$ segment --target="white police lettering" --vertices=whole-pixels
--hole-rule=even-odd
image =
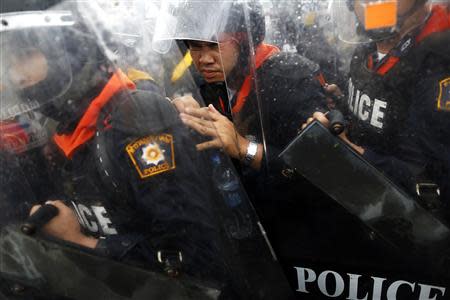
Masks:
[[[401,280],[393,281],[389,281],[385,278],[371,276],[373,285],[371,290],[359,290],[359,278],[363,275],[347,273],[348,281],[344,280],[347,276],[342,276],[338,273],[330,270],[324,271],[317,276],[316,272],[312,269],[300,267],[294,267],[297,274],[297,281],[298,285],[297,292],[306,293],[311,293],[311,291],[318,289],[322,294],[330,298],[335,298],[341,296],[346,289],[346,284],[348,284],[348,300],[379,300],[384,299],[393,300],[397,299],[397,294],[400,289],[404,293],[408,292],[411,300],[439,300],[444,299],[446,288],[442,287],[417,283]],[[370,292],[372,297],[370,298]]]
[[[323,271],[319,276],[318,281],[318,285],[321,292],[325,295],[329,297],[337,297],[341,295],[344,291],[344,281],[342,277],[337,273],[333,271]],[[334,276],[335,287],[335,291],[331,294],[327,289],[327,284],[326,286],[327,278],[329,274]]]
[[[381,129],[382,127],[383,129],[383,124],[384,112],[380,109],[386,109],[387,103],[383,101],[376,99],[375,98],[375,102],[373,106],[371,122],[370,121],[371,125],[372,125]]]
[[[349,294],[348,299],[359,300],[367,300],[368,295],[368,291],[366,294],[364,297],[365,298],[358,298],[358,293],[357,295],[358,289],[358,280],[361,275],[353,274],[346,274],[349,275],[350,280],[349,283]]]
[[[348,100],[348,106],[350,110],[356,116],[361,120],[367,122],[371,125],[380,129],[384,128],[383,127],[383,122],[385,114],[384,112],[387,107],[387,102],[377,99],[372,100],[370,96],[355,88],[351,79],[350,78],[348,86],[349,93]]]
[[[96,206],[91,206],[104,234],[109,235],[117,234],[117,233],[116,229],[109,226],[112,223],[109,218],[105,217],[106,213],[106,211],[104,207]]]
[[[94,233],[99,233],[105,235],[112,235],[117,234],[117,230],[111,226],[112,222],[107,216],[107,213],[104,207],[98,206],[91,206],[90,208],[82,204],[72,203],[74,207],[79,220],[80,224],[91,232]]]
[[[383,284],[386,279],[387,278],[371,277],[372,278],[374,282],[373,287],[373,295],[372,299],[375,300],[381,300]]]
[[[369,112],[366,108],[370,108],[372,103],[370,97],[369,97],[365,94],[363,94],[360,99],[359,104],[358,113],[362,121],[367,121],[369,117]]]
[[[445,288],[436,286],[426,285],[422,284],[418,284],[420,287],[420,294],[419,299],[422,300],[437,300],[436,295],[431,298],[430,298],[432,293],[431,289],[439,290],[442,296],[444,296],[445,292]]]
[[[414,291],[415,287],[415,283],[411,283],[406,281],[400,280],[395,282],[390,285],[387,291],[387,299],[390,300],[395,300],[397,299],[396,295],[398,290],[401,285],[409,285],[411,289],[412,293]]]
[[[98,225],[95,223],[97,222],[90,221],[91,218],[93,214],[92,213],[89,209],[89,208],[81,204],[78,204],[78,210],[88,230],[92,232],[98,232]]]
[[[298,283],[298,287],[297,291],[300,292],[305,293],[309,293],[306,289],[306,283],[310,283],[315,281],[316,279],[316,274],[313,270],[306,268],[299,268],[295,267],[295,268],[297,272]],[[306,271],[309,274],[305,274]]]

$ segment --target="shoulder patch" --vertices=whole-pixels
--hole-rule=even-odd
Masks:
[[[438,111],[446,111],[450,112],[450,77],[447,78],[439,82],[439,92],[437,102],[437,107]]]
[[[162,134],[158,135],[151,135],[137,140],[127,145],[126,150],[141,179],[143,179],[155,175],[172,170],[176,168],[175,161],[173,140],[173,136],[169,134]]]

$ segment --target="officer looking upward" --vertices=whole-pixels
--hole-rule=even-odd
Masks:
[[[363,43],[355,51],[351,63],[346,101],[337,85],[331,85],[326,89],[344,100],[338,104],[350,119],[350,125],[347,133],[343,133],[341,137],[367,160],[386,174],[395,182],[417,197],[426,208],[439,209],[450,204],[449,182],[450,158],[450,141],[449,137],[450,123],[449,107],[450,95],[450,20],[448,6],[445,2],[432,4],[425,0],[398,0],[393,6],[386,1],[347,1],[346,6],[339,0],[333,6],[336,14],[356,17],[356,24],[352,31],[343,24],[352,22],[337,21],[343,39],[353,39]],[[382,9],[385,15],[392,15],[396,23],[390,25],[382,24],[368,28],[370,21],[381,22],[370,14],[378,9]],[[322,113],[317,112],[307,122],[317,119],[327,125],[327,121]],[[349,32],[355,33],[351,37]]]

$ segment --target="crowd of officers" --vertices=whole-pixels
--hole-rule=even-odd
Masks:
[[[262,6],[256,2],[231,3],[226,24],[217,35],[217,42],[186,37],[174,37],[177,46],[193,65],[184,71],[191,71],[198,89],[167,99],[164,90],[170,90],[169,83],[158,82],[143,71],[131,67],[127,74],[107,60],[96,40],[81,33],[90,31],[80,15],[74,14],[75,21],[56,29],[52,26],[16,27],[10,15],[43,10],[48,7],[9,5],[2,8],[2,31],[8,44],[7,67],[2,67],[2,95],[14,95],[22,101],[35,100],[38,104],[34,112],[24,111],[2,121],[1,133],[2,189],[2,226],[25,218],[34,213],[45,203],[57,207],[59,214],[43,227],[43,232],[71,244],[76,244],[107,257],[152,269],[173,267],[201,280],[214,280],[222,283],[224,298],[237,299],[238,284],[232,277],[224,250],[220,219],[221,210],[213,199],[219,198],[217,172],[212,170],[217,157],[230,158],[250,200],[263,224],[276,254],[287,269],[297,256],[332,255],[330,245],[356,236],[332,224],[342,210],[317,213],[332,202],[323,192],[286,166],[278,154],[314,120],[328,127],[327,111],[338,108],[346,117],[346,129],[338,137],[413,199],[446,224],[450,224],[450,18],[448,2],[434,3],[424,0],[398,0],[397,5],[397,23],[388,27],[369,29],[364,27],[364,19],[369,17],[365,1],[347,1],[346,7],[359,21],[355,30],[370,41],[357,46],[351,60],[349,75],[331,72],[330,60],[313,61],[295,51],[285,52],[265,41],[265,19]],[[52,128],[51,138],[37,146],[23,148],[34,137],[22,125],[26,117],[51,120],[41,130]],[[300,39],[298,51],[306,53],[303,42],[325,49],[331,48],[327,40],[312,33],[309,41]],[[65,46],[44,44],[42,29],[65,40]],[[70,64],[70,79],[64,80],[65,63]],[[316,246],[309,249],[304,242],[315,240]],[[323,75],[322,68],[333,74],[332,78]],[[365,251],[361,249],[349,255],[356,257]],[[59,60],[55,56],[68,56],[67,61]]]

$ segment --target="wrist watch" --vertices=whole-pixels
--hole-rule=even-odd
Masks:
[[[250,141],[247,147],[247,151],[244,158],[243,159],[243,163],[246,165],[251,165],[256,156],[258,147],[258,144],[252,141]]]

